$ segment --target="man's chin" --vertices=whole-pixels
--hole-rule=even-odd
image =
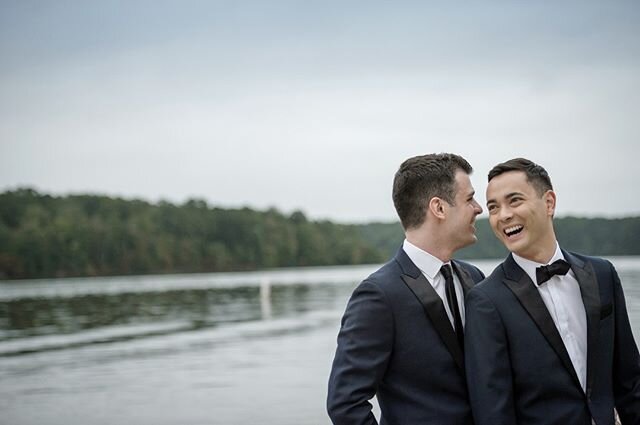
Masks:
[[[523,247],[517,244],[505,244],[505,248],[511,253],[519,256],[523,258],[527,258],[527,250]]]
[[[459,247],[458,249],[461,249],[469,246],[475,244],[478,240],[476,235],[474,234],[471,238]]]

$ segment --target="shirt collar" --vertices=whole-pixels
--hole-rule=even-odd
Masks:
[[[412,262],[417,266],[426,277],[432,282],[434,281],[436,276],[439,272],[443,264],[448,264],[450,262],[444,263],[438,258],[419,248],[407,240],[405,239],[403,243],[403,249]]]
[[[536,274],[536,268],[540,266],[550,264],[559,259],[564,259],[564,257],[557,241],[556,242],[556,248],[554,254],[550,260],[545,264],[540,263],[521,257],[514,253],[512,253],[513,258],[518,265],[524,270],[534,283],[538,282],[537,281]]]

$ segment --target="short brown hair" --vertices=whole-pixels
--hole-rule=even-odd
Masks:
[[[433,197],[439,197],[454,206],[456,189],[455,175],[458,169],[470,175],[473,170],[470,164],[461,156],[449,153],[419,155],[408,159],[403,162],[396,173],[393,184],[393,203],[404,229],[419,227],[424,221],[426,209],[429,202]]]

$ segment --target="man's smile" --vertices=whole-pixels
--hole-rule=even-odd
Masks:
[[[510,238],[520,233],[524,228],[524,226],[520,225],[513,225],[508,227],[503,230],[504,234],[509,238]]]

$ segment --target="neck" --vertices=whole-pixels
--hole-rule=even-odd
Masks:
[[[446,240],[434,234],[427,237],[425,232],[418,229],[410,230],[405,231],[405,236],[408,241],[417,247],[446,263],[446,262],[450,261],[452,256],[455,251],[448,246]]]
[[[516,253],[522,257],[535,262],[542,264],[546,264],[550,261],[554,254],[556,250],[557,244],[554,232],[552,230],[547,237],[542,240],[537,244],[527,251],[522,254]]]

